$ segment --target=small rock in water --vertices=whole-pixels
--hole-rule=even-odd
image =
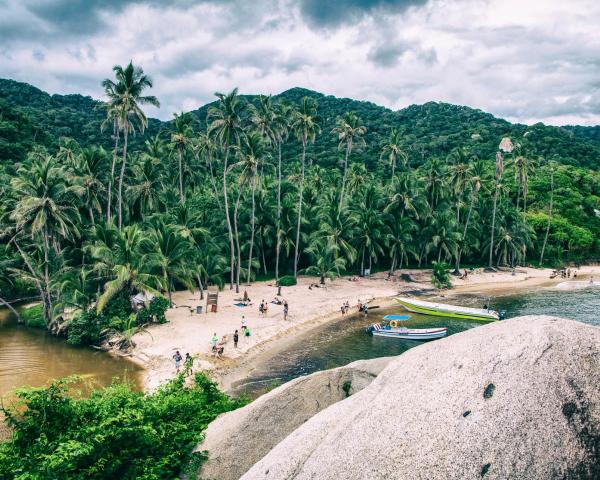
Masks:
[[[484,391],[483,397],[486,399],[487,399],[491,398],[493,394],[495,389],[495,385],[492,383],[491,383],[487,385]]]
[[[466,417],[472,413],[470,412],[472,411],[468,410],[463,413],[463,417]]]

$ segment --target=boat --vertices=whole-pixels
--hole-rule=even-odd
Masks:
[[[400,326],[393,327],[391,323],[383,326],[378,323],[371,325],[367,330],[374,336],[403,339],[412,340],[420,340],[420,341],[437,339],[447,336],[447,328],[411,329]]]
[[[400,304],[407,310],[411,312],[430,315],[456,318],[480,321],[495,321],[500,319],[499,313],[493,310],[487,309],[481,309],[429,302],[405,297],[397,297],[396,301]]]

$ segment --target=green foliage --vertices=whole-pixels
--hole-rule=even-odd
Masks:
[[[445,288],[452,288],[452,284],[448,272],[449,267],[446,263],[433,262],[432,282],[436,288],[440,289]]]
[[[93,480],[116,479],[160,480],[177,478],[183,468],[192,477],[206,456],[190,453],[202,436],[202,431],[219,414],[242,406],[242,401],[231,399],[221,392],[214,383],[201,374],[196,374],[192,387],[185,387],[183,373],[155,392],[147,394],[132,391],[128,386],[118,384],[93,392],[88,398],[74,397],[68,388],[72,380],[56,381],[48,387],[20,390],[17,395],[27,409],[13,408],[3,410],[14,433],[12,441],[0,445],[0,478],[10,480],[89,479]]]
[[[159,296],[152,299],[152,300],[147,307],[141,309],[137,314],[137,324],[142,325],[150,323],[158,323],[162,324],[167,322],[165,315],[165,313],[169,306],[169,301],[163,297]]]
[[[39,328],[46,328],[43,313],[43,309],[41,305],[34,305],[25,308],[21,310],[20,314],[25,323],[28,327]]]
[[[283,287],[292,286],[296,285],[297,281],[295,277],[291,275],[288,275],[280,277],[279,281],[279,285]]]
[[[67,342],[72,345],[98,345],[101,340],[101,331],[108,326],[107,321],[105,316],[97,314],[95,310],[89,310],[75,315],[69,324],[67,335]]]

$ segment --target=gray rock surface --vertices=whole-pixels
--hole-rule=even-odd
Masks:
[[[361,390],[371,383],[375,378],[395,357],[356,361],[343,367],[319,372],[292,380],[264,395],[245,407],[222,415],[210,424],[205,433],[205,438],[195,451],[209,451],[209,459],[203,466],[198,478],[208,480],[237,480],[255,463],[268,453],[270,449],[310,418],[325,408]]]
[[[410,350],[392,361],[371,384],[356,394],[325,409],[291,433],[243,476],[244,480],[337,479],[596,479],[600,478],[600,328],[573,321],[541,316],[527,316],[481,326]]]

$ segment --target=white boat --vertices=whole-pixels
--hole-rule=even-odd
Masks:
[[[440,328],[418,329],[411,329],[404,327],[393,327],[389,325],[381,326],[378,322],[367,329],[375,336],[413,340],[431,340],[441,338],[447,336],[447,328],[444,327]]]
[[[465,319],[483,321],[493,321],[501,319],[497,311],[486,309],[481,309],[429,302],[406,297],[399,297],[395,300],[407,310],[416,313],[431,315]]]

